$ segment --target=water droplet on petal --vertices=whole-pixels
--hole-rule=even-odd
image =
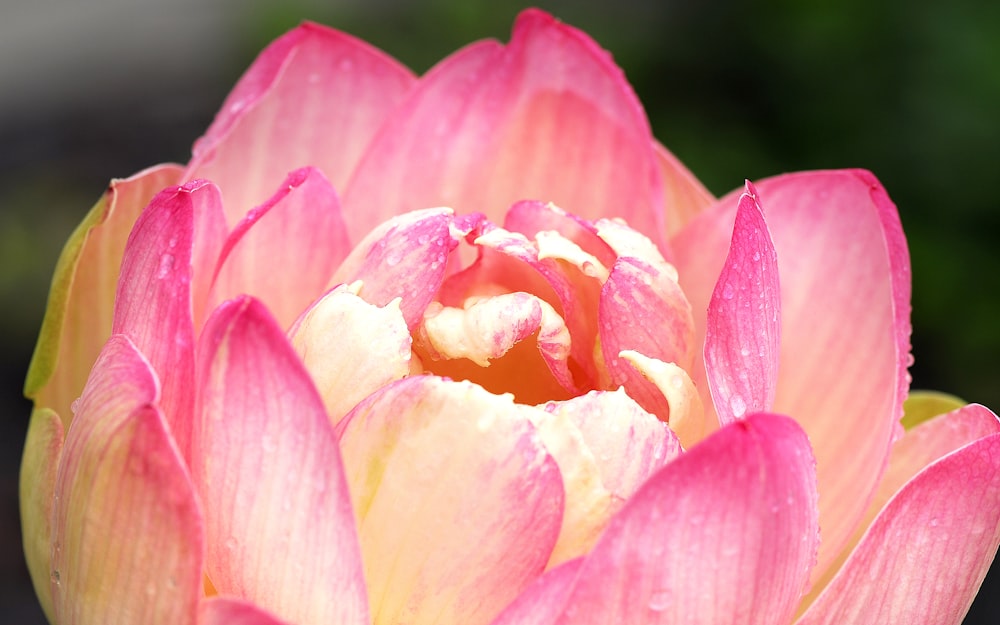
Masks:
[[[722,295],[723,299],[730,300],[734,297],[734,289],[730,283],[726,283],[723,288]]]
[[[735,418],[739,418],[743,417],[747,408],[744,399],[738,394],[733,394],[730,399],[730,407]]]
[[[385,263],[390,267],[395,266],[401,262],[402,258],[401,253],[394,251],[388,254],[385,259]]]
[[[743,346],[740,351],[741,355],[745,357],[750,355],[751,351],[748,347],[744,346]]]
[[[165,279],[173,270],[175,262],[175,257],[171,254],[167,253],[162,255],[160,259],[157,275],[157,279]]]
[[[648,606],[651,611],[657,612],[661,612],[665,610],[670,606],[671,600],[671,595],[669,591],[665,590],[661,590],[652,594],[649,601]]]

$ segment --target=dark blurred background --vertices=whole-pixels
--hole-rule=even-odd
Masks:
[[[914,387],[944,389],[967,399],[1000,408],[1000,326],[997,313],[1000,266],[1000,207],[994,185],[1000,177],[1000,3],[990,1],[852,0],[724,2],[616,0],[612,3],[578,0],[535,3],[588,32],[615,56],[643,101],[656,134],[717,196],[754,179],[792,170],[857,166],[875,171],[898,205],[911,248],[913,271]],[[514,16],[525,3],[479,3],[451,0],[410,3],[399,0],[289,0],[272,2],[161,0],[157,2],[38,0],[0,7],[0,308],[2,316],[2,451],[0,471],[0,622],[44,623],[22,563],[17,506],[17,470],[30,407],[20,390],[44,309],[49,280],[62,243],[110,181],[162,161],[186,162],[192,141],[206,128],[229,88],[267,42],[305,18],[325,23],[367,39],[421,73],[459,46],[484,36],[507,40]],[[988,578],[966,624],[996,624],[1000,618],[1000,572]]]

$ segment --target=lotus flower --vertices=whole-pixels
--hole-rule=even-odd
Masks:
[[[40,602],[52,623],[465,623],[936,623],[960,622],[1000,542],[1000,422],[988,409],[933,394],[908,394],[910,267],[897,209],[873,175],[863,171],[807,172],[762,180],[715,200],[651,134],[641,106],[611,58],[584,34],[534,10],[517,19],[509,45],[484,40],[459,51],[419,78],[382,53],[342,33],[307,23],[269,45],[239,82],[185,167],[164,164],[112,184],[69,241],[59,263],[25,392],[35,404],[22,464],[21,499],[26,557]]]

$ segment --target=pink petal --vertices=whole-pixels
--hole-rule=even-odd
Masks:
[[[627,391],[643,408],[665,420],[669,419],[669,408],[662,393],[619,355],[625,350],[635,350],[664,362],[673,362],[685,367],[692,360],[694,328],[690,304],[673,276],[664,270],[637,258],[623,256],[618,259],[602,289],[599,307],[599,322],[601,351],[612,385],[624,385]]]
[[[375,624],[461,622],[470,625],[488,622],[543,570],[559,531],[564,503],[561,475],[521,408],[508,396],[495,396],[468,382],[452,382],[429,376],[416,376],[391,384],[362,402],[342,425],[341,446],[360,534],[373,617]]]
[[[840,569],[884,507],[899,491],[919,473],[934,462],[966,445],[991,435],[1000,433],[1000,421],[988,408],[973,404],[953,411],[921,424],[909,431],[893,445],[889,464],[863,520],[848,543],[822,579],[816,580],[810,597],[806,599],[805,605],[809,605]]]
[[[544,406],[545,410],[565,414],[579,430],[598,464],[603,484],[617,497],[624,501],[632,496],[646,480],[681,453],[681,446],[673,432],[661,421],[643,409],[620,389],[612,392],[596,391],[562,402],[552,402]]]
[[[584,251],[594,256],[608,268],[613,264],[616,257],[615,250],[598,235],[598,230],[594,225],[574,214],[568,213],[553,204],[536,201],[522,201],[514,204],[504,216],[503,226],[507,231],[523,233],[526,237],[533,238],[539,233],[545,231],[557,232],[580,247]]]
[[[223,597],[212,597],[203,602],[201,606],[199,625],[288,625],[286,622],[258,607],[251,603],[235,599]]]
[[[209,178],[222,188],[229,224],[236,223],[249,209],[263,202],[292,170],[311,164],[323,172],[336,188],[343,188],[358,159],[389,111],[393,110],[416,81],[410,72],[385,54],[350,36],[316,24],[305,23],[281,37],[261,53],[230,94],[209,130],[195,145],[193,158],[186,173],[186,179]]]
[[[428,209],[399,216],[380,225],[355,247],[333,277],[331,284],[351,283],[360,280],[363,284],[359,295],[372,304],[383,307],[398,297],[402,298],[401,308],[408,327],[413,328],[419,323],[427,306],[434,298],[444,278],[449,253],[458,245],[458,237],[452,232],[453,218],[450,209]]]
[[[166,420],[183,456],[190,459],[190,415],[193,402],[193,351],[194,333],[192,283],[195,242],[195,205],[212,201],[205,198],[217,197],[217,190],[208,183],[200,181],[179,187],[168,188],[157,195],[136,222],[125,249],[115,302],[113,333],[126,335],[148,359],[163,385],[162,407]]]
[[[750,412],[770,411],[774,403],[781,344],[781,297],[776,253],[753,185],[747,180],[746,191],[740,198],[734,225],[732,241],[723,270],[716,283],[709,306],[704,351],[705,366],[713,402],[721,425],[726,425]]]
[[[830,171],[785,175],[757,183],[758,194],[767,209],[767,223],[776,250],[781,278],[782,348],[774,410],[797,418],[813,442],[818,464],[822,542],[817,573],[825,569],[840,550],[863,515],[886,464],[905,396],[909,325],[909,266],[905,243],[894,206],[869,172]],[[727,254],[740,192],[734,192],[691,222],[674,241],[681,284],[695,312],[706,310]],[[707,388],[703,364],[697,362],[691,373],[697,386]],[[699,336],[704,337],[706,317],[698,313],[695,319]],[[703,394],[706,411],[712,402]]]
[[[368,615],[358,545],[336,438],[311,379],[274,319],[259,302],[248,297],[224,303],[208,321],[199,345],[199,394],[196,417],[194,474],[205,509],[208,543],[206,571],[218,593],[246,599],[288,621],[298,623],[368,623]]]
[[[37,596],[48,620],[54,622],[51,581],[52,513],[57,472],[64,440],[63,424],[58,415],[46,408],[36,409],[32,412],[22,458],[19,484],[20,518],[26,564]]]
[[[802,625],[853,623],[860,625],[893,622],[912,623],[959,624],[966,614],[1000,544],[1000,440],[1000,434],[994,434],[969,444],[933,463],[907,483],[880,513],[836,576],[798,622]]]
[[[541,576],[525,590],[493,621],[492,625],[548,625],[555,622],[561,614],[566,601],[573,589],[575,580],[583,562],[582,557],[564,563]]]
[[[664,181],[667,234],[672,238],[703,210],[715,203],[715,198],[689,170],[668,149],[656,142],[655,147],[656,158]]]
[[[234,229],[222,250],[212,293],[213,305],[241,294],[247,294],[259,298],[266,304],[282,326],[287,328],[307,306],[322,294],[335,269],[347,254],[350,248],[335,191],[319,170],[309,167],[292,172],[275,195],[264,204],[250,211]]]
[[[372,306],[348,290],[341,288],[330,292],[307,310],[290,331],[290,340],[317,387],[332,423],[336,424],[360,401],[379,388],[408,374],[411,366],[411,338],[396,300],[383,307]]]
[[[621,72],[605,52],[584,34],[535,9],[521,13],[508,46],[485,41],[465,48],[433,68],[404,103],[390,117],[361,162],[343,197],[352,236],[363,233],[366,225],[413,209],[447,205],[462,213],[482,211],[496,223],[510,204],[523,199],[550,201],[588,220],[606,214],[610,205],[634,227],[653,237],[663,238],[663,186],[648,123],[638,101]]]
[[[90,212],[67,242],[56,267],[45,317],[25,385],[25,395],[35,400],[36,406],[52,408],[67,427],[72,419],[71,402],[79,397],[91,367],[111,333],[115,292],[118,274],[127,238],[138,215],[157,191],[177,181],[181,173],[180,167],[171,165],[163,165],[143,171],[128,179],[112,181],[106,193]]]
[[[56,622],[66,624],[196,623],[197,608],[202,592],[203,535],[201,515],[188,473],[155,402],[159,391],[153,369],[127,338],[113,335],[99,357],[80,400],[76,416],[68,432],[57,478],[53,514],[52,589]]]
[[[805,585],[818,543],[815,478],[808,440],[798,425],[784,417],[757,413],[719,431],[665,467],[641,488],[614,520],[582,566],[560,623],[682,623],[772,624],[789,622]]]

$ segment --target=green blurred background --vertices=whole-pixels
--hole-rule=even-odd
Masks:
[[[1000,204],[993,186],[1000,175],[1000,3],[988,1],[853,0],[722,2],[617,0],[610,3],[578,0],[534,3],[590,33],[622,66],[644,104],[655,134],[717,195],[741,185],[743,181],[792,170],[858,166],[874,171],[898,205],[911,248],[913,269],[914,387],[941,389],[1000,408],[1000,326],[996,312],[1000,279]],[[207,126],[229,88],[265,43],[305,18],[326,23],[369,40],[421,73],[457,47],[484,36],[506,40],[516,12],[530,3],[435,0],[419,3],[386,0],[261,2],[173,0],[155,2],[38,0],[0,9],[0,306],[3,310],[2,409],[0,620],[11,623],[43,623],[21,560],[15,479],[30,406],[19,393],[44,308],[49,278],[62,243],[112,177],[124,177],[157,161],[186,162],[192,142]],[[1000,621],[1000,569],[989,576],[966,624]]]

